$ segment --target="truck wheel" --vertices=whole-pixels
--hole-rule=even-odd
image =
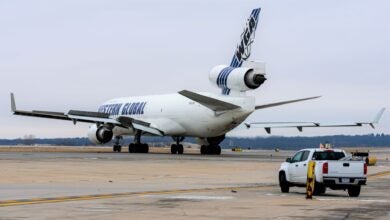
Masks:
[[[360,195],[361,187],[362,186],[358,185],[356,186],[352,186],[348,187],[348,193],[350,197],[358,197]]]
[[[326,192],[326,188],[323,184],[316,182],[315,183],[314,188],[313,195],[320,195],[325,193]]]
[[[288,193],[289,191],[289,184],[287,180],[286,179],[285,173],[283,172],[282,171],[279,175],[279,183],[281,190],[282,193]]]

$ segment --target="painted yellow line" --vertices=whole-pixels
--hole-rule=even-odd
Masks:
[[[369,178],[382,177],[383,176],[390,175],[390,171],[384,171],[380,172],[371,174],[368,175]]]
[[[54,203],[74,201],[92,200],[99,199],[105,199],[132,196],[158,195],[187,193],[196,192],[221,191],[219,190],[236,190],[255,189],[259,188],[276,187],[276,183],[271,185],[261,185],[239,186],[207,188],[184,189],[170,190],[151,191],[137,192],[126,192],[122,193],[102,194],[89,195],[71,196],[67,196],[48,198],[36,198],[16,200],[6,200],[0,201],[0,207],[12,206],[25,205],[39,204],[46,203]],[[385,171],[381,172],[375,173],[367,175],[370,178],[374,178],[383,176],[390,175],[390,171]]]
[[[88,195],[72,196],[64,197],[42,198],[37,198],[17,200],[8,200],[0,201],[0,207],[12,206],[25,205],[39,204],[46,203],[55,203],[73,201],[93,200],[98,199],[116,198],[121,197],[132,196],[139,195],[137,196],[151,195],[174,194],[196,192],[201,192],[225,190],[232,190],[236,189],[237,190],[263,188],[276,186],[274,185],[253,185],[251,186],[237,186],[227,187],[205,188],[188,189],[170,190],[151,191],[137,192],[128,192],[120,193],[104,194]]]

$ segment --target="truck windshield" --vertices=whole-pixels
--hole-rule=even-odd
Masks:
[[[344,157],[345,157],[345,154],[342,152],[326,151],[322,151],[324,152],[314,152],[313,156],[313,160],[339,160]]]

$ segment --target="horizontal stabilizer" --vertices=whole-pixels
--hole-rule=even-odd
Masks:
[[[236,109],[240,108],[241,107],[227,102],[226,102],[213,98],[206,96],[193,92],[187,90],[183,90],[177,93],[179,93],[180,94],[214,111],[224,111]]]
[[[367,122],[360,122],[338,123],[331,123],[309,122],[258,122],[244,123],[245,125],[248,129],[252,127],[260,128],[264,128],[269,135],[271,132],[271,128],[297,128],[301,133],[303,130],[303,128],[327,127],[360,127],[365,125],[369,125],[373,128],[374,128],[374,124],[378,123],[386,108],[382,108],[377,114],[374,119],[373,121]]]
[[[320,96],[314,96],[316,97],[311,97],[299,99],[286,101],[273,103],[261,105],[255,106],[255,110],[267,108],[283,105],[287,104],[291,104],[292,103],[304,101],[314,99],[322,97]]]

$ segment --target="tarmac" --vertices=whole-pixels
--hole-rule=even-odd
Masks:
[[[153,148],[149,154],[131,154],[127,152],[113,153],[110,148],[76,147],[58,147],[38,146],[34,147],[0,147],[0,220],[7,219],[155,219],[319,219],[390,219],[390,163],[387,159],[390,155],[390,149],[373,149],[370,154],[378,156],[377,166],[370,166],[368,170],[369,174],[367,185],[362,188],[361,196],[351,199],[345,191],[335,191],[328,189],[324,196],[315,196],[313,200],[305,200],[305,188],[292,188],[288,194],[281,193],[278,185],[277,174],[281,163],[295,152],[286,151],[246,150],[242,152],[223,151],[221,155],[198,155],[198,149],[186,148],[184,155],[169,155],[169,148]]]

